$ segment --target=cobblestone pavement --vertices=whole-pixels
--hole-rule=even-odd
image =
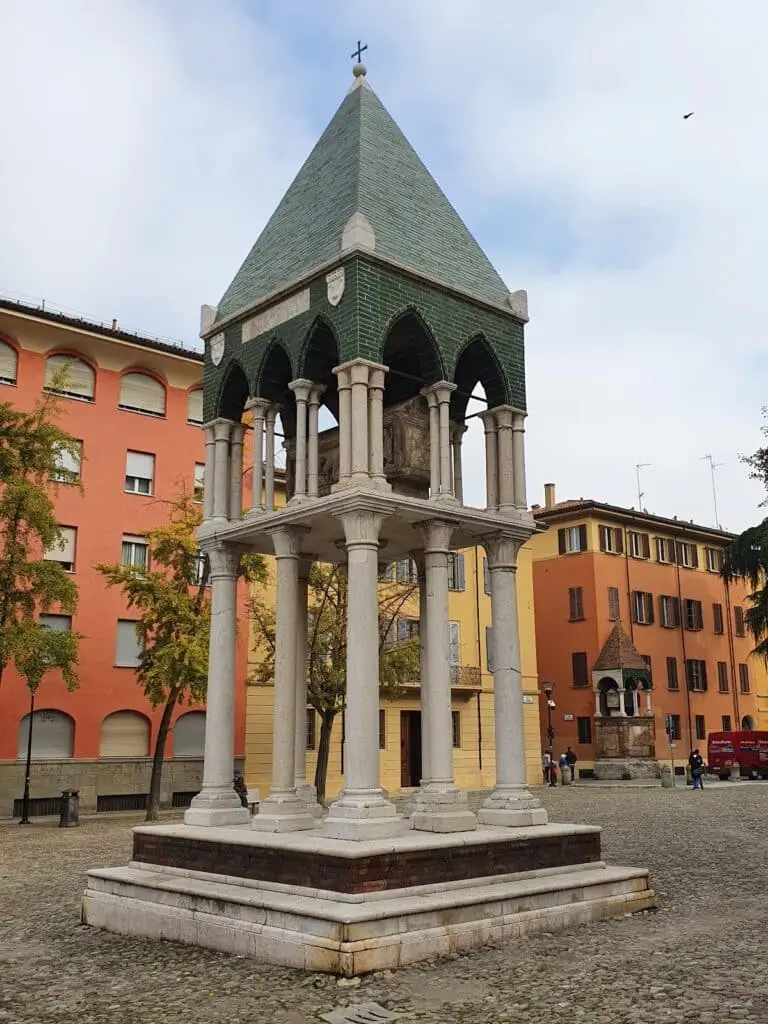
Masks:
[[[355,988],[340,987],[333,978],[264,966],[248,960],[178,945],[122,938],[79,926],[79,904],[86,868],[127,862],[132,818],[87,819],[80,829],[60,830],[51,824],[0,827],[0,1021],[87,1024],[262,1024],[310,1024],[344,1002],[375,1001],[399,1013],[403,1021],[552,1024],[648,1024],[686,1022],[721,1024],[766,1024],[768,1020],[768,966],[765,955],[768,920],[768,785],[758,783],[693,792],[683,789],[588,789],[588,784],[541,794],[553,820],[601,824],[604,828],[604,854],[610,862],[651,867],[661,910],[551,935],[540,936],[450,959],[366,978]]]

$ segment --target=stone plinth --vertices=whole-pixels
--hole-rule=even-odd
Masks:
[[[655,725],[653,717],[625,716],[595,717],[595,734],[596,756],[594,769],[596,778],[603,780],[654,778],[660,777],[660,766],[655,757]]]

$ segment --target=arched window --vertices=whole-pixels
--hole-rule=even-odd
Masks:
[[[206,714],[202,711],[190,711],[180,716],[177,720],[174,727],[174,757],[202,757],[204,753],[205,730]]]
[[[99,757],[145,757],[149,755],[150,733],[150,723],[145,715],[131,711],[118,711],[107,716],[102,722]]]
[[[0,340],[0,383],[7,384],[15,384],[17,379],[18,357],[16,350],[10,345]]]
[[[74,736],[74,721],[68,714],[55,710],[39,710],[34,712],[34,719],[32,725],[32,756],[33,760],[71,758],[73,754]],[[26,759],[30,717],[28,713],[21,719],[19,727],[17,755],[18,759]]]
[[[159,417],[165,416],[166,408],[166,392],[164,386],[154,378],[141,372],[131,372],[125,374],[121,377],[120,386],[119,407],[124,410],[142,413]]]
[[[45,389],[78,400],[90,402],[94,401],[95,385],[95,374],[93,369],[89,364],[78,358],[63,354],[58,354],[47,357],[45,371]]]
[[[741,726],[742,730],[747,731],[754,731],[754,719],[750,716],[746,716],[742,718]]]
[[[202,389],[194,389],[188,393],[188,413],[187,417],[188,423],[195,425],[202,425],[203,421],[203,393]]]

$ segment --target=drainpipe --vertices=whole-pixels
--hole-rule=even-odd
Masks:
[[[480,672],[481,688],[482,686],[482,652],[480,606],[480,595],[479,584],[480,566],[478,545],[474,546],[475,565],[475,603],[477,638],[477,656]],[[479,771],[483,769],[481,699],[481,694],[478,690],[476,697],[476,704],[478,735],[478,761]]]
[[[741,720],[739,704],[739,688],[740,682],[737,678],[736,662],[735,657],[735,647],[733,633],[732,612],[729,583],[725,580],[724,585],[726,629],[729,651],[735,720],[735,726],[736,730],[740,729]]]
[[[686,650],[684,616],[682,604],[682,598],[680,568],[677,549],[677,541],[672,541],[675,545],[675,562],[677,585],[677,592],[679,607],[679,626],[681,641],[683,664],[683,676],[686,698],[687,719],[689,740],[689,751],[693,751],[693,735],[691,701],[691,694],[687,674],[687,659]],[[683,526],[682,531],[683,538],[687,534]]]

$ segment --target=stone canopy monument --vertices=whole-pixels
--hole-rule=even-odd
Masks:
[[[525,292],[510,293],[369,85],[363,65],[356,65],[354,84],[215,309],[204,306],[206,447],[204,521],[198,537],[211,565],[212,615],[203,785],[181,823],[135,828],[130,866],[91,871],[84,899],[83,920],[112,931],[177,940],[297,967],[355,975],[505,938],[647,908],[655,903],[645,870],[607,867],[601,860],[599,828],[553,824],[526,784],[516,578],[516,554],[536,527],[527,507],[524,456],[525,398],[523,328],[528,316]],[[486,548],[491,582],[496,784],[476,816],[454,782],[448,613],[448,560],[451,550],[476,545]],[[377,580],[384,563],[412,556],[420,573],[422,780],[405,818],[379,786]],[[232,789],[237,565],[246,550],[273,554],[276,560],[276,655],[271,788],[252,820]],[[324,816],[297,767],[305,750],[307,575],[312,560],[342,563],[348,576],[346,743],[344,788]],[[467,404],[478,382],[484,387],[486,506],[469,507],[462,497],[462,445]],[[275,508],[275,423],[279,414],[285,439],[289,501]],[[245,430],[254,432],[250,495],[243,500]],[[320,405],[332,413],[338,428],[319,432]]]

